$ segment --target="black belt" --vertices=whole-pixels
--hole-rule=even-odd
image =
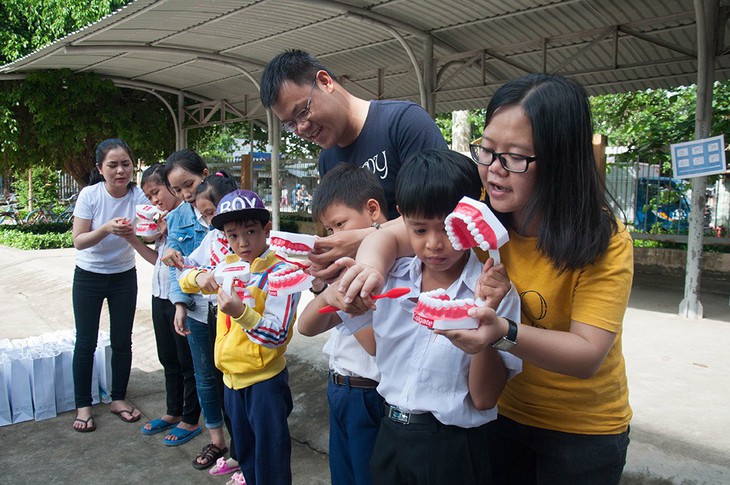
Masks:
[[[378,387],[378,382],[374,380],[366,378],[355,376],[345,376],[335,373],[331,373],[330,379],[334,384],[344,386],[348,386],[355,388],[370,389],[374,389]]]
[[[413,413],[402,411],[396,406],[394,406],[384,403],[384,410],[385,416],[392,421],[405,425],[412,424],[431,424],[438,423],[438,421],[431,412],[421,413]]]

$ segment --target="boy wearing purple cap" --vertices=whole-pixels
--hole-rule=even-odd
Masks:
[[[300,297],[299,293],[274,296],[268,293],[268,275],[286,265],[277,254],[269,249],[266,240],[271,229],[270,215],[257,193],[246,190],[237,190],[222,197],[211,225],[224,232],[234,253],[226,256],[225,264],[244,261],[250,264],[250,277],[245,283],[245,304],[232,288],[220,288],[212,272],[197,270],[186,273],[180,280],[180,286],[186,293],[217,293],[218,303],[217,333],[215,347],[215,365],[223,372],[224,388],[224,405],[232,423],[233,437],[242,473],[234,475],[234,483],[256,484],[291,483],[291,442],[287,420],[293,406],[284,353],[292,335],[291,331]]]

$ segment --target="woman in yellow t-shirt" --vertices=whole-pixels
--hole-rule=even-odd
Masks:
[[[472,312],[482,323],[477,330],[447,332],[450,339],[465,350],[479,351],[490,345],[523,358],[523,372],[509,381],[499,401],[499,418],[490,424],[490,455],[495,483],[530,484],[618,484],[625,463],[631,414],[621,342],[622,323],[630,292],[633,273],[633,243],[625,227],[615,219],[604,197],[604,189],[593,155],[590,106],[584,89],[574,82],[556,75],[533,74],[508,82],[495,93],[487,108],[486,123],[482,138],[470,147],[485,189],[487,201],[509,230],[510,241],[501,249],[502,265],[521,297],[521,322],[510,322],[485,306]],[[348,303],[360,295],[369,295],[382,284],[383,275],[395,257],[411,253],[402,223],[394,222],[364,239],[358,254],[358,264],[349,269],[340,283]]]

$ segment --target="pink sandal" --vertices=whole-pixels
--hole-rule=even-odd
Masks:
[[[220,476],[229,474],[240,470],[240,466],[230,467],[227,464],[227,459],[224,457],[220,457],[216,462],[215,466],[209,470],[209,474],[216,476]]]
[[[229,485],[229,484],[236,485],[246,485],[246,481],[242,473],[241,472],[237,472],[232,475],[231,480],[226,484]]]

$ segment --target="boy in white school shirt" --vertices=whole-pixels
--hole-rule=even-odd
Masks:
[[[521,360],[487,345],[485,350],[473,355],[465,353],[447,338],[449,331],[433,331],[413,321],[414,302],[410,298],[378,300],[375,312],[351,318],[343,313],[338,314],[349,331],[355,332],[372,322],[376,345],[376,363],[382,375],[377,389],[386,402],[383,418],[370,465],[373,483],[445,483],[478,484],[491,483],[490,463],[486,451],[489,438],[484,425],[497,417],[496,402],[507,380],[521,371]],[[420,153],[402,167],[398,177],[396,198],[415,257],[398,259],[387,276],[383,291],[398,287],[411,287],[410,297],[440,288],[445,289],[451,299],[474,298],[483,266],[472,251],[453,249],[445,231],[444,220],[463,196],[479,199],[481,182],[475,165],[469,158],[449,150],[429,150]],[[483,277],[502,282],[499,288],[483,284],[487,302],[499,315],[513,319],[519,318],[519,298],[500,266],[488,270]],[[320,303],[338,305],[342,297],[335,286],[325,290]]]

